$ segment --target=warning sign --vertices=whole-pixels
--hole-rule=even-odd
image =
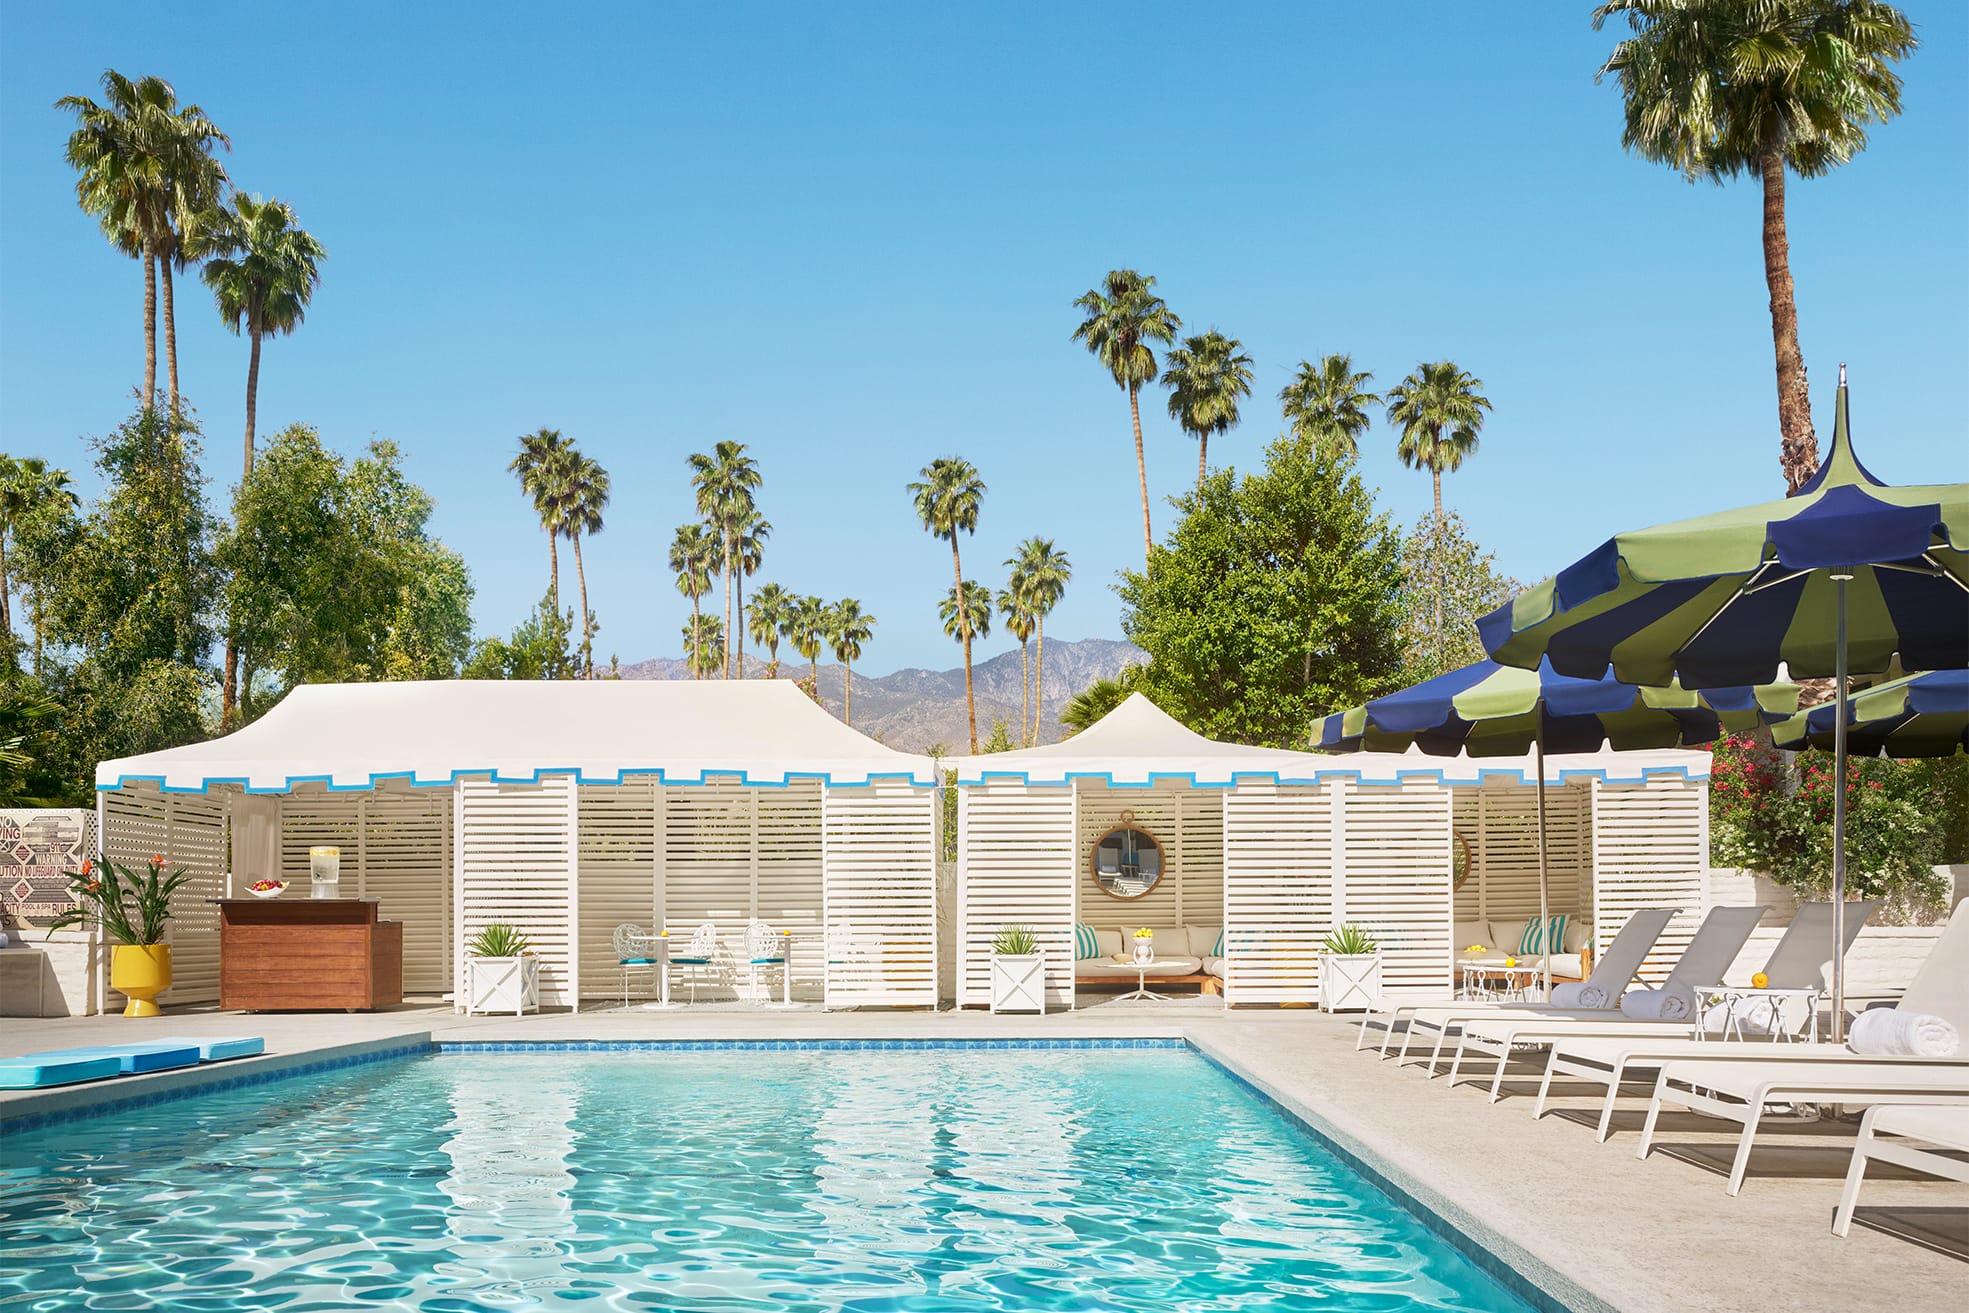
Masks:
[[[95,813],[86,809],[0,809],[0,914],[9,928],[43,927],[74,907],[66,872],[79,869],[81,862],[94,854]]]

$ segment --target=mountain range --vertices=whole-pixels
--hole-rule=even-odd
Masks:
[[[879,676],[853,674],[853,727],[901,751],[922,751],[938,743],[960,753],[969,747],[962,666],[940,671],[910,668]],[[1070,641],[1047,640],[1040,700],[1039,742],[1055,742],[1066,735],[1056,717],[1069,700],[1098,679],[1117,675],[1126,665],[1146,662],[1146,653],[1126,642],[1095,638]],[[973,678],[980,744],[989,737],[994,719],[1004,719],[1015,742],[1021,707],[1021,656],[1016,650],[973,664]],[[623,666],[619,674],[626,679],[689,679],[684,660],[658,657]],[[844,713],[844,668],[836,663],[817,667],[821,702],[838,717]],[[779,678],[794,679],[807,674],[807,664],[796,656],[780,662]],[[765,678],[767,665],[747,652],[747,677]]]

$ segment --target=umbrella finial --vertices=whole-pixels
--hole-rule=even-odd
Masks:
[[[1839,376],[1838,385],[1843,388],[1847,383],[1846,373],[1847,369],[1846,363],[1842,361],[1839,366]]]

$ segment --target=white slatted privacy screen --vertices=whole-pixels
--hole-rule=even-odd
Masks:
[[[1164,875],[1150,891],[1139,898],[1125,899],[1110,896],[1089,883],[1081,887],[1078,919],[1098,927],[1130,932],[1136,927],[1221,926],[1223,913],[1223,799],[1221,790],[1196,790],[1180,784],[1164,784],[1151,788],[1111,788],[1099,781],[1080,781],[1074,786],[1078,793],[1078,850],[1083,876],[1093,847],[1103,835],[1123,824],[1123,812],[1132,813],[1131,825],[1156,837],[1164,852]]]
[[[1075,790],[1069,787],[1028,787],[1020,783],[994,782],[960,788],[958,814],[958,1001],[960,1005],[990,1006],[990,943],[1002,927],[1016,923],[1031,927],[1044,953],[1049,1006],[1073,1005],[1073,926],[1080,889]]]
[[[1448,997],[1451,962],[1451,790],[1435,783],[1412,781],[1399,786],[1350,785],[1344,808],[1345,921],[1362,925],[1378,938],[1383,953],[1383,996],[1396,1002]]]
[[[938,1000],[937,861],[939,810],[936,791],[898,782],[826,790],[823,798],[825,990],[826,1006],[936,1006]]]
[[[1336,881],[1335,806],[1341,787],[1332,781],[1318,787],[1246,781],[1222,796],[1226,977],[1224,989],[1226,1004],[1308,1002],[1317,999],[1320,941],[1332,925]]]
[[[1540,908],[1536,786],[1492,778],[1479,786],[1454,789],[1454,831],[1467,842],[1471,859],[1469,879],[1455,893],[1455,921],[1465,922],[1534,917]],[[1591,832],[1591,780],[1576,780],[1546,787],[1548,898],[1550,913],[1589,916],[1594,902]]]
[[[206,900],[223,896],[227,856],[227,831],[223,796],[215,794],[160,794],[154,786],[135,786],[98,795],[103,803],[103,856],[139,875],[153,854],[164,857],[167,872],[181,865],[190,868],[193,877],[173,895],[166,939],[172,950],[172,987],[158,996],[164,1004],[217,1001],[219,990],[218,910]]]
[[[661,930],[658,854],[660,789],[652,777],[632,777],[620,785],[583,785],[579,787],[578,855],[581,898],[579,933],[582,966],[581,993],[584,998],[621,998],[625,979],[613,946],[614,929],[622,923],[634,924],[648,934]],[[655,973],[646,968],[628,973],[627,984],[630,998],[651,998],[656,992]]]
[[[549,775],[536,784],[498,784],[486,779],[463,779],[454,786],[454,917],[455,996],[463,998],[465,945],[474,934],[493,922],[507,922],[528,936],[540,963],[540,993],[542,1006],[573,1006],[580,972],[576,826],[576,790],[571,775]]]
[[[1647,907],[1681,909],[1657,941],[1641,970],[1642,983],[1658,987],[1692,938],[1707,908],[1707,803],[1705,782],[1694,783],[1668,776],[1655,776],[1643,783],[1593,782],[1592,796],[1595,949],[1602,952],[1633,911]]]

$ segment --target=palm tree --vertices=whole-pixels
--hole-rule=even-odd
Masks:
[[[699,522],[678,526],[668,556],[668,565],[675,575],[677,589],[692,600],[693,616],[687,635],[686,649],[687,657],[699,647],[698,635],[702,635],[701,597],[709,591],[711,566],[718,553],[717,541],[709,527]],[[703,678],[701,669],[693,662],[691,666],[694,678]]]
[[[920,522],[935,537],[950,540],[956,588],[964,584],[957,539],[959,531],[975,533],[985,487],[975,467],[959,457],[938,458],[922,470],[923,480],[908,484]],[[971,655],[971,631],[967,625],[961,625],[971,753],[976,754],[978,747]]]
[[[145,281],[144,322],[145,349],[144,406],[155,406],[160,267],[171,408],[175,414],[179,401],[175,340],[173,270],[186,264],[185,234],[194,217],[216,205],[227,179],[211,148],[231,144],[196,104],[179,108],[174,87],[156,76],[133,80],[110,69],[102,75],[105,104],[80,96],[61,97],[54,107],[74,113],[77,125],[66,143],[66,159],[80,174],[75,188],[81,209],[97,217],[107,238],[121,251],[142,261]]]
[[[765,539],[770,536],[772,525],[762,517],[756,509],[748,505],[738,522],[736,539],[737,547],[734,576],[737,588],[737,614],[741,623],[735,632],[737,651],[736,662],[737,678],[744,679],[744,641],[746,630],[744,619],[743,579],[756,573],[762,565]]]
[[[794,597],[789,604],[782,631],[797,653],[810,661],[810,679],[818,696],[817,670],[817,658],[827,638],[828,609],[818,596]]]
[[[1036,618],[1027,604],[1023,576],[1015,569],[1006,587],[997,594],[997,605],[1005,620],[1005,629],[1020,641],[1021,649],[1021,719],[1019,736],[1020,746],[1029,746],[1026,727],[1030,714],[1030,692],[1029,641],[1034,633]]]
[[[1035,536],[1025,540],[1004,564],[1013,568],[1017,588],[1033,617],[1037,639],[1033,685],[1033,715],[1029,741],[1036,742],[1043,710],[1044,619],[1062,597],[1072,575],[1071,563],[1066,553],[1055,548],[1053,541]]]
[[[696,508],[718,535],[721,548],[720,565],[725,590],[725,630],[731,632],[733,615],[732,578],[740,557],[739,527],[746,513],[753,509],[753,492],[762,482],[756,460],[744,455],[745,444],[724,439],[716,444],[712,453],[694,453],[687,458],[696,492]],[[729,655],[723,670],[724,677],[730,678]]]
[[[1390,424],[1401,430],[1397,455],[1409,468],[1430,470],[1432,477],[1435,519],[1439,535],[1444,523],[1440,482],[1444,472],[1453,472],[1478,449],[1480,432],[1491,403],[1478,392],[1483,382],[1447,361],[1422,363],[1387,394],[1387,413]],[[1442,635],[1443,584],[1439,573],[1435,594],[1435,634]]]
[[[790,608],[797,599],[777,582],[767,582],[757,590],[748,612],[748,632],[755,642],[767,646],[770,653],[767,674],[768,679],[777,679],[779,671],[777,650],[786,626]]]
[[[989,637],[994,607],[993,595],[988,587],[976,581],[966,580],[962,584],[963,612],[960,616],[957,600],[958,591],[955,586],[940,600],[938,610],[946,635],[958,640],[967,631],[975,638]]]
[[[590,458],[570,452],[571,457],[561,501],[561,525],[573,544],[580,590],[583,620],[581,649],[584,678],[593,679],[592,635],[596,628],[589,605],[581,544],[583,535],[594,536],[604,528],[604,513],[610,497],[610,479],[606,470]]]
[[[844,663],[844,723],[852,726],[852,662],[861,656],[864,644],[871,639],[873,629],[877,622],[875,617],[861,611],[859,600],[848,598],[837,603],[827,611],[824,626],[827,639],[836,658]]]
[[[1867,124],[1886,122],[1901,111],[1901,79],[1889,67],[1919,45],[1907,18],[1896,7],[1872,0],[1613,0],[1593,12],[1596,31],[1611,15],[1625,15],[1635,36],[1618,43],[1595,79],[1616,73],[1625,99],[1623,146],[1646,159],[1670,165],[1690,179],[1726,180],[1751,171],[1762,180],[1762,242],[1774,345],[1783,472],[1793,493],[1816,472],[1818,457],[1789,260],[1785,213],[1785,169],[1809,179],[1829,172],[1865,148]]]
[[[1380,396],[1368,390],[1373,378],[1370,371],[1355,371],[1349,354],[1336,353],[1323,356],[1318,365],[1302,360],[1292,381],[1279,394],[1285,419],[1292,433],[1338,457],[1353,459],[1358,455],[1359,438],[1372,424],[1366,408],[1383,404]]]
[[[1138,398],[1141,387],[1157,378],[1157,364],[1149,342],[1171,343],[1183,323],[1152,290],[1156,279],[1131,270],[1113,270],[1100,285],[1077,298],[1073,305],[1083,311],[1084,319],[1070,337],[1083,343],[1128,394],[1138,466],[1145,542],[1145,561],[1153,550],[1144,450]]]
[[[319,241],[296,225],[294,211],[282,202],[235,194],[231,208],[218,210],[208,224],[200,226],[194,245],[195,253],[212,256],[200,276],[213,293],[219,313],[236,335],[244,329],[251,342],[246,390],[244,472],[251,473],[255,452],[257,393],[263,337],[292,333],[304,320],[306,308],[319,281],[318,263],[327,256]]]
[[[509,470],[518,477],[524,494],[532,501],[549,538],[550,554],[550,594],[554,614],[560,615],[557,542],[561,529],[563,487],[571,459],[577,459],[572,442],[558,431],[544,428],[519,438],[520,452],[509,465]]]
[[[695,679],[705,679],[723,663],[725,643],[722,623],[716,615],[706,617],[694,614],[693,620],[682,628],[686,661]]]
[[[1182,346],[1167,352],[1161,382],[1171,390],[1167,411],[1183,430],[1199,440],[1199,490],[1207,470],[1207,444],[1211,435],[1226,433],[1239,422],[1239,399],[1251,395],[1252,359],[1241,351],[1241,343],[1213,328],[1203,335],[1188,337]]]

